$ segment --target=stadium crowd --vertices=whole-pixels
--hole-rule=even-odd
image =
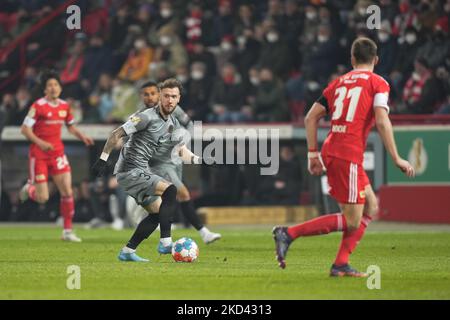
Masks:
[[[379,47],[380,62],[375,71],[383,76],[391,85],[391,112],[414,114],[450,113],[450,43],[448,24],[450,0],[378,0],[308,0],[218,0],[214,1],[150,0],[133,1],[99,0],[94,1],[78,1],[82,14],[82,31],[69,31],[65,26],[66,13],[51,21],[26,39],[26,56],[27,64],[22,78],[8,83],[2,90],[1,108],[8,113],[7,125],[20,125],[33,98],[33,88],[41,67],[52,67],[58,69],[64,86],[63,97],[69,101],[79,123],[112,123],[121,122],[136,109],[138,98],[136,90],[140,83],[148,79],[159,80],[175,75],[185,86],[182,106],[194,119],[209,122],[297,121],[302,117],[329,80],[349,70],[349,46],[356,36],[365,35],[375,39]],[[1,57],[0,64],[0,84],[17,72],[20,52],[18,47],[13,50],[6,50],[13,40],[49,14],[63,0],[3,1],[0,16]],[[381,29],[369,30],[366,25],[367,16],[366,7],[377,4],[381,9]]]

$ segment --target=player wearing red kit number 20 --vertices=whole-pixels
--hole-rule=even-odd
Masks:
[[[57,75],[51,72],[47,72],[42,75],[41,84],[45,93],[45,97],[39,99],[31,106],[20,131],[32,142],[29,152],[29,182],[21,189],[20,196],[22,201],[31,199],[40,203],[45,203],[49,197],[48,187],[47,183],[50,175],[61,194],[60,211],[64,221],[63,240],[78,242],[82,241],[72,232],[72,221],[74,213],[74,203],[71,184],[71,169],[67,158],[64,152],[64,146],[60,136],[63,123],[67,126],[69,132],[81,140],[87,145],[93,145],[92,139],[81,133],[74,125],[74,120],[68,104],[59,98],[62,89]]]
[[[376,44],[368,38],[357,38],[352,45],[351,53],[353,70],[331,82],[307,114],[305,121],[308,149],[308,171],[314,175],[320,175],[326,170],[330,192],[340,205],[341,212],[324,215],[301,224],[289,227],[275,227],[273,231],[276,247],[276,257],[281,268],[285,268],[286,264],[285,260],[288,249],[293,240],[301,237],[325,234],[336,231],[343,231],[343,236],[340,248],[330,271],[330,276],[341,276],[364,277],[368,275],[349,266],[349,257],[361,239],[373,215],[377,213],[377,200],[368,178],[362,166],[367,137],[371,129],[375,123],[384,144],[396,165],[411,178],[415,174],[412,166],[398,155],[391,124],[388,115],[389,109],[388,105],[389,85],[385,80],[372,72],[378,61]],[[327,114],[331,117],[331,129],[322,147],[321,158],[318,151],[317,134],[318,121]]]

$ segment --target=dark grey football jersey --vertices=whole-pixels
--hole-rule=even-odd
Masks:
[[[189,131],[194,128],[193,127],[193,123],[191,119],[179,105],[178,104],[172,114],[173,117],[177,119],[180,124]],[[130,118],[143,111],[144,111],[150,108],[145,107],[142,107],[136,112],[130,116]]]
[[[115,167],[114,174],[121,172],[126,172],[134,168],[147,169],[149,161],[167,162],[171,160],[171,154],[175,146],[180,143],[180,136],[173,133],[182,127],[178,120],[171,114],[167,120],[163,119],[159,112],[159,105],[157,107],[145,110],[132,116],[122,127],[130,138],[122,148],[117,162]]]

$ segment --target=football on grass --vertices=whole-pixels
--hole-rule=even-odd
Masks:
[[[172,253],[173,259],[177,262],[192,262],[197,259],[199,254],[199,250],[198,246],[195,241],[189,238],[184,237],[174,242],[172,249]]]

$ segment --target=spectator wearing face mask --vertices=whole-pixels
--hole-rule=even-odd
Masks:
[[[222,66],[220,78],[218,78],[214,84],[211,96],[210,103],[212,107],[212,113],[208,118],[209,122],[231,123],[240,122],[248,120],[244,112],[243,108],[245,104],[244,100],[245,96],[243,84],[240,76],[236,71],[235,65],[228,63]]]
[[[190,65],[196,62],[200,62],[204,64],[206,68],[206,77],[212,79],[216,76],[216,59],[213,53],[207,50],[201,41],[197,41],[192,44],[192,49],[189,53],[189,61]]]
[[[299,7],[297,2],[293,0],[289,0],[285,2],[285,13],[284,17],[286,27],[285,28],[286,32],[285,33],[286,39],[293,58],[294,67],[297,69],[300,67],[301,61],[301,51],[297,43],[299,36],[303,33],[303,28],[304,18],[300,12]]]
[[[245,103],[249,105],[254,105],[256,97],[256,95],[260,82],[260,70],[256,67],[251,67],[248,71],[248,73],[244,80],[245,96]]]
[[[190,79],[186,87],[187,94],[183,95],[182,106],[186,113],[194,120],[205,121],[207,116],[210,112],[209,105],[209,101],[212,87],[212,83],[211,79],[207,77],[205,64],[201,62],[194,62],[190,68]]]
[[[82,70],[82,78],[88,81],[89,87],[95,87],[99,78],[100,74],[110,71],[112,61],[111,50],[105,45],[102,37],[98,34],[95,35],[93,35],[89,41],[89,46],[85,53],[85,57],[84,64]]]
[[[279,0],[268,0],[268,4],[267,13],[265,19],[269,19],[274,22],[274,27],[282,32],[286,31],[286,22],[284,14],[284,8],[283,4],[284,3]]]
[[[444,99],[445,95],[444,89],[441,82],[436,78],[432,70],[429,66],[426,60],[422,58],[418,58],[415,62],[414,71],[407,81],[403,91],[403,100],[406,106],[406,110],[403,111],[407,113],[424,114],[429,114],[434,112],[438,104]]]
[[[237,56],[237,52],[236,45],[234,39],[234,37],[230,34],[231,35],[226,35],[221,39],[220,48],[216,54],[215,53],[216,66],[217,70],[220,70],[223,65],[227,63],[231,63],[235,65],[238,61]]]
[[[158,65],[158,68],[162,66],[168,69],[170,74],[175,74],[179,68],[186,68],[188,63],[188,56],[186,51],[179,37],[174,32],[170,27],[165,27],[160,30],[159,45],[155,51],[154,63]]]
[[[253,107],[255,116],[255,120],[263,122],[284,121],[288,120],[288,114],[284,86],[279,80],[275,78],[272,72],[269,68],[262,68],[259,75],[259,79],[260,81],[257,88]]]
[[[232,13],[232,4],[230,0],[219,0],[218,14],[217,15],[214,22],[214,27],[216,38],[215,44],[219,44],[220,42],[225,36],[233,34],[234,26],[233,27],[234,19]]]
[[[270,28],[265,35],[265,40],[263,41],[259,59],[258,64],[261,68],[266,67],[271,69],[276,76],[282,79],[286,79],[293,68],[291,53],[288,45],[284,38],[283,39],[278,30],[274,28]]]
[[[312,79],[321,83],[325,83],[330,75],[335,69],[338,63],[339,51],[339,47],[335,39],[332,35],[332,31],[329,25],[319,25],[318,34],[315,43],[308,48],[304,50],[304,58],[302,64],[302,68],[305,78]]]
[[[118,75],[119,79],[133,82],[137,81],[146,77],[148,73],[148,68],[153,58],[153,49],[148,46],[145,38],[141,36],[134,41],[134,48],[130,52],[127,59],[121,69]]]
[[[379,62],[375,68],[375,72],[385,78],[388,78],[394,67],[398,50],[397,49],[397,42],[395,38],[392,34],[391,27],[389,21],[386,20],[381,23],[381,29],[377,31],[378,45],[378,50]]]
[[[238,16],[234,24],[234,34],[237,38],[241,35],[244,34],[245,30],[246,30],[250,29],[251,31],[256,23],[256,18],[254,12],[253,7],[248,4],[241,4],[243,5],[239,6],[238,12]]]
[[[445,59],[450,55],[450,38],[448,34],[448,28],[446,31],[442,25],[437,24],[433,33],[429,36],[427,41],[418,49],[417,56],[420,57],[425,58],[430,67],[434,69],[443,64]]]
[[[418,34],[415,28],[410,27],[405,30],[405,35],[399,40],[400,44],[397,51],[397,55],[393,70],[390,75],[390,80],[392,87],[392,95],[395,99],[396,95],[401,97],[401,92],[405,83],[407,79],[414,69],[414,63],[417,53],[418,49],[421,44],[418,38]]]
[[[259,58],[261,45],[259,41],[255,39],[253,29],[245,29],[242,34],[238,36],[237,41],[236,59],[236,63],[240,73],[243,75],[247,75],[250,69],[255,63]],[[245,76],[244,82],[248,80]]]
[[[153,34],[159,31],[161,28],[169,26],[178,33],[181,26],[180,22],[177,16],[175,16],[173,7],[171,1],[164,0],[160,2],[158,15],[155,17],[155,21],[149,31],[149,35]]]
[[[300,38],[300,43],[301,47],[307,48],[315,42],[317,35],[318,31],[319,19],[317,7],[308,4],[305,8],[305,18],[303,32]]]

